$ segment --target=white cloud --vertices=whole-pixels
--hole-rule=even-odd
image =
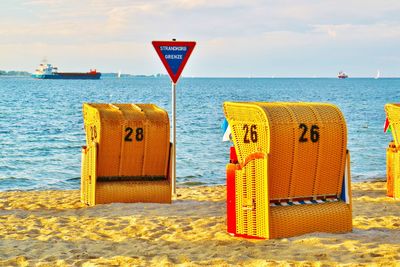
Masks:
[[[94,53],[99,53],[97,57],[106,59],[111,64],[123,64],[116,61],[124,62],[123,53],[139,61],[147,52],[152,53],[150,44],[151,40],[172,38],[198,40],[198,46],[192,60],[205,69],[194,68],[199,75],[206,75],[210,68],[204,67],[213,63],[213,73],[222,73],[230,71],[237,73],[250,68],[257,68],[265,70],[265,64],[287,64],[288,73],[296,70],[292,60],[319,56],[325,62],[339,60],[351,62],[345,57],[329,58],[329,51],[346,50],[350,58],[352,54],[367,57],[364,51],[378,50],[377,58],[399,57],[399,53],[392,47],[400,45],[400,1],[386,0],[385,3],[370,0],[328,1],[300,0],[296,1],[288,0],[273,1],[257,0],[246,1],[232,0],[211,1],[207,0],[157,0],[151,1],[139,0],[112,0],[108,1],[96,0],[85,1],[77,0],[64,1],[58,0],[30,0],[8,4],[0,3],[0,69],[5,67],[13,61],[12,55],[24,54],[24,59],[34,65],[42,56],[40,50],[47,50],[51,56],[68,63],[70,58],[77,57],[83,65],[87,57],[95,59]],[[143,69],[151,69],[152,65],[145,62],[141,65]],[[242,63],[234,66],[237,61]]]
[[[331,25],[313,25],[314,30],[313,31],[317,33],[326,33],[328,36],[343,40],[344,41],[352,42],[356,41],[363,42],[367,41],[376,43],[391,40],[395,40],[400,41],[400,25],[396,24],[392,24],[378,23],[380,24],[356,25],[349,24]]]

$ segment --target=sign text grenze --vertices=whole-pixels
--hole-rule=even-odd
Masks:
[[[170,67],[172,72],[176,75],[177,72],[187,52],[187,47],[185,46],[160,46],[160,50],[164,57],[167,61]]]
[[[166,68],[173,82],[176,83],[179,77],[182,72],[185,65],[196,43],[194,42],[170,41],[153,41],[153,45],[157,52],[162,62]]]

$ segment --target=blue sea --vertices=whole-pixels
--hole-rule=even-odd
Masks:
[[[383,133],[383,126],[385,119],[384,104],[400,101],[400,79],[351,78],[343,80],[332,78],[182,78],[177,85],[177,186],[225,184],[225,168],[229,155],[229,142],[222,142],[222,133],[220,126],[223,120],[222,103],[226,101],[304,101],[327,102],[337,105],[343,111],[348,127],[348,147],[351,152],[351,168],[353,181],[362,181],[385,177],[385,149],[392,138],[390,133]],[[171,84],[168,78],[103,78],[99,80],[36,80],[29,77],[0,77],[0,191],[20,190],[76,189],[80,188],[81,146],[85,144],[82,113],[82,103],[87,102],[124,103],[153,103],[171,112]]]

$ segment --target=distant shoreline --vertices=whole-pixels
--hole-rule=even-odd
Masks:
[[[191,76],[182,76],[181,79],[266,79],[270,80],[275,79],[328,79],[343,80],[336,77],[266,77],[247,77],[243,76],[233,77],[213,77]],[[151,79],[160,78],[168,78],[168,76],[166,75],[159,76],[155,75],[143,75],[125,74],[121,74],[121,78],[147,78]],[[31,73],[21,74],[6,74],[0,73],[0,77],[29,77],[33,75]],[[117,78],[117,73],[102,73],[102,78]],[[373,77],[350,77],[345,80],[366,79],[376,79]],[[375,80],[388,79],[400,79],[400,75],[399,77],[382,77]]]
[[[211,77],[203,76],[182,76],[182,78],[212,79],[339,79],[335,76],[327,76],[329,77],[323,76],[276,76],[272,75],[268,76],[253,76],[248,76],[209,76]],[[130,77],[135,78],[167,78],[169,75],[160,73],[147,75],[145,74],[136,74],[122,73],[119,78],[126,78]],[[9,77],[23,77],[32,76],[32,73],[26,71],[22,71],[10,70],[11,71],[0,70],[0,77],[8,76]],[[375,77],[369,76],[351,76],[346,79],[376,79]],[[118,73],[110,72],[112,73],[106,72],[102,73],[102,77],[118,77]],[[381,77],[378,79],[400,79],[400,74],[399,76],[395,76]]]
[[[31,74],[31,73],[24,71],[8,71],[0,70],[0,77],[3,76],[30,76]]]

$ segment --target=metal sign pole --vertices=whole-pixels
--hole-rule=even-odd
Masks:
[[[184,67],[190,56],[197,42],[189,41],[176,41],[176,38],[171,41],[151,41],[158,55],[166,69],[171,79],[172,83],[172,135],[171,142],[172,142],[170,163],[171,183],[171,193],[176,197],[176,84],[182,72]]]
[[[176,196],[176,83],[172,82],[172,141],[171,166],[171,170],[172,194]]]

